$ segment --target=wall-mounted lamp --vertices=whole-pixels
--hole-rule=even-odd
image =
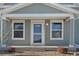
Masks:
[[[46,23],[46,27],[47,26],[50,24]]]

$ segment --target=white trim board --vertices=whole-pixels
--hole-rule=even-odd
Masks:
[[[48,16],[57,17],[67,17],[72,16],[72,14],[66,13],[54,13],[52,14],[5,14],[4,17],[18,17],[22,16],[21,17],[25,16],[29,17],[30,15],[30,17],[32,16],[35,17],[33,16],[38,17],[36,16],[43,17],[41,16],[46,17],[50,17]]]
[[[65,19],[69,17],[73,17],[71,16],[73,15],[64,13],[58,14],[54,13],[56,14],[7,14],[3,16],[10,19]]]
[[[20,4],[16,4],[15,6],[8,8],[1,10],[0,13],[6,14],[11,12],[14,11],[15,11],[24,7],[32,4],[33,3],[18,3]]]
[[[79,16],[79,11],[75,10],[71,8],[66,7],[62,5],[55,3],[42,3],[52,8],[53,7],[57,9],[65,12],[70,13],[78,14]],[[25,3],[27,4],[23,3],[25,4],[18,4],[13,7],[5,9],[0,11],[0,13],[6,14],[7,13],[11,13],[9,12],[15,11],[22,8],[26,6],[26,7],[34,3]]]
[[[61,46],[12,46],[10,47],[21,48],[57,48]],[[64,46],[62,47],[68,48],[68,46]]]
[[[58,9],[65,12],[72,14],[73,13],[74,14],[78,14],[79,16],[79,11],[76,10],[68,7],[66,7],[62,5],[57,3],[52,3],[54,4],[47,4],[48,6],[53,7],[54,6]]]

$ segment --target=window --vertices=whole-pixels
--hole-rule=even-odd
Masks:
[[[19,21],[16,20],[12,22],[12,36],[13,40],[20,40],[18,39],[22,40],[21,39],[23,40],[25,35],[24,32],[25,34],[24,30],[25,32],[24,28],[25,30],[25,24],[23,20],[17,20]]]
[[[50,36],[52,41],[53,39],[56,40],[62,40],[63,38],[63,21],[62,20],[58,21],[60,20],[54,20],[56,21],[51,21],[50,24]]]

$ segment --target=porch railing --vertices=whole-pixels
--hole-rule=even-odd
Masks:
[[[10,29],[7,31],[8,32],[3,35],[3,45],[6,45],[8,40],[9,40],[9,36],[11,31],[11,26],[10,24]],[[1,39],[1,35],[0,37]]]

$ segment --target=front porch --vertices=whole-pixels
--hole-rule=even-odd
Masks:
[[[17,14],[17,16],[13,14],[12,14],[5,15],[6,19],[7,20],[8,20],[6,24],[5,23],[6,26],[4,27],[7,27],[6,30],[9,30],[11,31],[7,34],[9,34],[7,37],[7,41],[6,39],[2,39],[8,42],[5,44],[9,46],[22,47],[22,46],[25,47],[35,47],[33,46],[37,47],[35,46],[40,47],[46,47],[44,46],[48,47],[49,45],[49,47],[56,46],[69,46],[70,43],[71,45],[70,38],[70,32],[71,28],[70,21],[74,21],[73,20],[69,20],[72,16],[69,14],[23,14],[25,15],[21,14]],[[32,33],[33,35],[32,28],[32,24],[31,26],[32,23],[37,24],[38,23],[39,24],[43,23],[41,24],[45,24],[44,25],[42,29],[43,34],[42,32],[42,34],[43,38],[42,36],[43,44],[44,45],[39,45],[41,44],[37,45],[39,44],[35,45],[31,44],[34,42],[30,40],[33,40]],[[51,27],[51,21],[59,23],[62,23],[62,36],[61,34],[62,38],[60,38],[53,40],[55,39],[50,39],[51,35],[51,31],[50,33],[51,29],[50,31]],[[17,38],[13,39],[13,29],[14,25],[13,27],[13,21],[15,23],[24,22],[25,26],[24,24],[24,36],[23,41],[20,37],[20,39],[15,39]],[[7,32],[9,31],[5,31]]]
[[[1,18],[0,17],[1,21],[1,38],[0,42],[1,47],[8,47],[23,48],[21,49],[26,48],[32,48],[30,49],[35,48],[39,49],[42,48],[57,48],[61,46],[68,48],[68,47],[73,45],[74,47],[75,43],[75,17],[76,19],[75,15],[79,15],[77,14],[79,13],[71,9],[67,9],[62,6],[55,4],[42,4],[38,3],[36,4],[21,4],[16,6],[12,8],[11,8],[1,11],[1,16],[0,14]]]

